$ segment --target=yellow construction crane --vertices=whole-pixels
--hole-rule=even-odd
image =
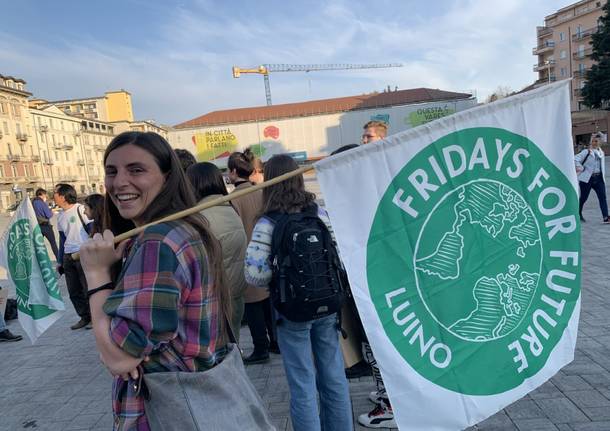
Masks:
[[[265,87],[266,101],[268,106],[272,105],[269,77],[269,73],[276,72],[305,72],[331,70],[364,69],[400,67],[403,65],[399,63],[390,63],[386,64],[308,64],[304,65],[284,64],[264,64],[257,67],[259,68],[242,68],[235,66],[232,68],[233,78],[238,78],[243,74],[259,74],[263,75]]]

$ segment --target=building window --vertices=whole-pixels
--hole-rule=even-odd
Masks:
[[[0,102],[0,114],[7,115],[8,113],[8,107],[6,102]]]
[[[5,177],[4,166],[2,165],[0,165],[0,177]]]
[[[565,59],[567,57],[567,53],[566,50],[561,50],[560,53],[560,59]]]
[[[585,65],[583,63],[579,63],[578,68],[579,72],[582,74],[584,74],[585,70]]]
[[[5,120],[5,122],[3,122],[4,132],[4,134],[8,136],[9,134],[9,129],[8,124]]]
[[[15,123],[16,129],[16,134],[21,134],[21,127],[20,123]]]
[[[565,32],[560,32],[559,34],[559,38],[560,42],[563,41],[565,41]]]
[[[69,154],[67,150],[65,153],[65,160],[68,161],[69,161]]]

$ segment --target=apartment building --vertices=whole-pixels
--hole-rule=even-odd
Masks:
[[[25,193],[27,189],[33,187],[39,179],[41,174],[40,167],[40,158],[37,149],[28,135],[31,128],[31,121],[28,111],[27,99],[32,95],[26,89],[26,82],[22,79],[10,76],[0,75],[0,208],[5,208]]]
[[[165,139],[168,140],[168,128],[158,125],[152,120],[144,120],[142,121],[132,121],[134,122],[123,121],[113,122],[111,123],[114,127],[116,134],[118,134],[127,131],[152,132],[156,133],[160,135]]]
[[[590,57],[592,50],[590,43],[591,37],[598,29],[598,20],[603,13],[602,8],[607,0],[582,0],[559,10],[552,14],[545,17],[544,26],[537,28],[537,46],[533,49],[533,53],[537,58],[537,62],[532,69],[539,74],[535,85],[541,85],[558,80],[573,78],[571,85],[571,111],[577,111],[587,109],[582,103],[581,90],[584,85],[586,72],[594,62]]]
[[[78,99],[73,99],[53,101],[49,101],[42,99],[36,99],[31,101],[31,106],[39,108],[43,108],[51,106],[55,106],[65,113],[69,115],[86,119],[97,120],[107,122],[122,121],[133,122],[134,120],[131,98],[131,94],[124,90],[106,92],[103,96]]]
[[[0,212],[26,197],[33,197],[36,189],[40,187],[50,190],[59,182],[71,183],[80,195],[104,192],[103,153],[113,137],[124,131],[153,131],[168,139],[168,130],[150,121],[134,121],[130,93],[124,90],[105,92],[105,96],[52,102],[42,99],[31,98],[32,94],[26,90],[26,83],[22,78],[0,75]]]
[[[38,148],[42,174],[39,185],[47,189],[52,189],[55,184],[62,182],[72,184],[79,194],[103,193],[103,168],[102,157],[106,147],[115,134],[113,126],[103,122],[75,117],[66,114],[56,106],[52,105],[41,109],[31,108],[30,113],[32,119],[33,129],[32,136]]]

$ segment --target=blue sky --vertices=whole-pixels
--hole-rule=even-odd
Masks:
[[[153,119],[164,124],[175,124],[215,110],[265,105],[263,78],[256,74],[233,79],[231,66],[252,67],[267,63],[404,63],[402,68],[302,73],[274,73],[270,78],[274,104],[352,95],[380,91],[388,85],[401,89],[427,87],[456,91],[475,90],[480,101],[501,85],[517,90],[537,79],[532,67],[537,58],[530,53],[536,44],[535,27],[543,24],[545,16],[572,2],[568,0],[440,0],[436,1],[404,0],[366,2],[356,1],[215,1],[109,0],[102,2],[71,0],[22,0],[3,3],[0,12],[0,74],[17,76],[24,79],[34,96],[51,100],[102,95],[105,91],[123,88],[131,92],[135,116],[139,119]]]

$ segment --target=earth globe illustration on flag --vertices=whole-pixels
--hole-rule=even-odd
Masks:
[[[542,253],[540,230],[531,208],[522,196],[506,185],[496,181],[480,179],[463,185],[445,195],[428,216],[420,234],[427,241],[418,241],[414,258],[418,291],[423,302],[436,321],[456,337],[473,342],[486,342],[505,336],[518,326],[526,314],[534,296],[541,273]]]

